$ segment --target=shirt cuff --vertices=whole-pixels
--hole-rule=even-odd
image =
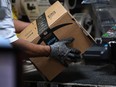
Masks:
[[[17,36],[15,36],[9,39],[10,43],[14,42],[19,39]]]

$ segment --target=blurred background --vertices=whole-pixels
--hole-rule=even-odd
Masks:
[[[89,87],[115,87],[116,85],[116,55],[116,4],[116,0],[58,0],[59,1],[60,1],[67,11],[69,11],[73,16],[87,31],[94,39],[97,42],[83,54],[84,62],[83,61],[76,64],[72,64],[52,81],[51,82],[44,79],[43,78],[40,74],[36,68],[31,62],[30,60],[19,60],[15,54],[16,54],[17,50],[13,48],[10,45],[8,41],[2,38],[0,38],[0,87],[30,87],[84,87],[82,86]],[[45,10],[51,6],[51,5],[57,1],[57,0],[12,0],[12,5],[13,11],[12,9],[13,14],[13,18],[16,19],[26,22],[32,22],[37,19],[40,15],[44,14]]]

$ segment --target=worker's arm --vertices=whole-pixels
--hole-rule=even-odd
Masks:
[[[16,48],[20,49],[22,54],[23,53],[25,53],[21,55],[21,56],[25,56],[24,54],[26,54],[26,56],[30,57],[40,57],[45,56],[43,57],[47,56],[46,57],[50,56],[50,57],[58,60],[63,64],[67,66],[67,62],[76,62],[80,60],[80,51],[76,49],[68,47],[68,43],[69,44],[75,39],[71,38],[69,38],[56,42],[53,44],[49,46],[47,45],[39,45],[39,44],[37,45],[29,42],[22,39],[19,39],[12,43],[12,45]]]
[[[41,45],[37,45],[29,42],[22,39],[19,39],[12,43],[12,44],[15,48],[20,49],[21,53],[23,53],[28,57],[41,57],[39,56],[43,57],[41,56],[46,56],[46,57],[50,55],[50,46],[45,45],[47,46]]]
[[[19,20],[15,20],[14,18],[13,22],[14,20],[15,32],[18,33],[19,33],[27,27],[30,23],[21,21]]]
[[[2,10],[6,10],[4,11],[8,13],[6,13],[4,18],[2,20],[1,18],[0,25],[0,36],[4,38],[9,40],[9,42],[16,48],[21,50],[19,51],[24,54],[22,54],[19,56],[25,56],[24,53],[25,54],[29,57],[34,57],[51,56],[51,57],[56,59],[60,61],[61,63],[66,65],[65,62],[65,61],[69,61],[73,62],[77,61],[79,57],[77,56],[81,53],[78,50],[68,47],[68,43],[69,44],[75,39],[71,38],[60,41],[57,42],[49,46],[45,45],[46,46],[42,45],[38,45],[37,43],[37,45],[24,40],[18,38],[16,35],[15,30],[17,33],[22,31],[27,25],[28,27],[28,24],[22,25],[25,24],[18,21],[14,20],[16,21],[13,23],[13,21],[11,17],[12,17],[11,11],[10,7],[11,9],[10,5],[7,4],[10,3],[10,0],[0,0],[4,3],[1,4],[4,4],[5,8]],[[15,29],[14,29],[14,24],[15,24],[16,31]]]

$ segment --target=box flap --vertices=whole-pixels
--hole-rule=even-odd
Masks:
[[[62,4],[58,1],[56,2],[45,11],[46,18],[48,23],[48,26],[50,26],[63,15],[68,11],[62,6]]]

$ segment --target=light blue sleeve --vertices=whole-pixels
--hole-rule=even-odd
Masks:
[[[11,43],[19,39],[18,38],[16,35],[13,21],[12,17],[12,13],[10,0],[1,0],[1,7],[3,7],[5,11],[5,18],[2,20],[0,20],[0,37],[2,37],[9,40],[10,42]],[[1,12],[0,11],[0,13],[1,13]]]

